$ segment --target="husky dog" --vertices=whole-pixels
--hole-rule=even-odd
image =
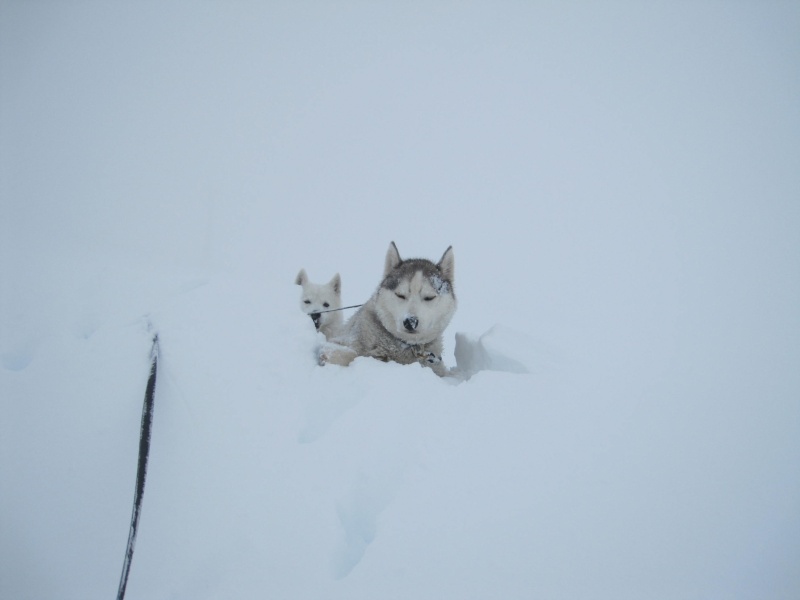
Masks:
[[[310,281],[304,269],[301,269],[296,278],[295,283],[303,287],[300,299],[300,309],[311,317],[317,330],[323,333],[327,339],[340,332],[342,325],[341,311],[329,312],[323,312],[327,310],[341,308],[341,279],[338,273],[326,284],[315,284]]]
[[[449,373],[442,361],[442,335],[455,312],[457,303],[453,288],[454,274],[454,259],[452,247],[447,249],[439,262],[435,264],[425,259],[402,259],[393,241],[386,255],[383,280],[373,295],[353,316],[345,325],[341,333],[320,348],[319,363],[347,365],[358,356],[369,356],[385,361],[394,361],[404,365],[418,362],[433,369],[437,375],[444,376]]]

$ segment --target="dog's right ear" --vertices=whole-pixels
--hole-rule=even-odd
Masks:
[[[336,273],[329,283],[328,285],[330,285],[334,291],[335,294],[340,295],[341,291],[341,278],[339,273]]]
[[[300,285],[303,286],[308,280],[307,274],[306,273],[304,269],[301,269],[296,278],[295,283],[296,285]]]
[[[384,276],[385,277],[401,263],[402,261],[396,246],[394,242],[392,241],[389,248],[387,252],[385,263]]]

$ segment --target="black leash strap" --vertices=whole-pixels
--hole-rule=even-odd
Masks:
[[[154,409],[154,395],[156,384],[157,369],[159,348],[158,335],[154,334],[151,351],[151,366],[145,394],[140,433],[138,462],[135,493],[130,529],[121,578],[117,596],[117,600],[123,600],[125,592],[133,554],[144,490],[149,452]]]
[[[308,313],[314,323],[316,329],[319,330],[320,328],[320,318],[323,313],[335,312],[363,306],[363,304],[355,305],[345,307],[316,311],[312,313]]]
[[[354,305],[340,308],[317,311],[312,314],[320,314],[324,313],[340,311],[349,309],[353,308],[357,308],[363,306],[363,304],[358,304],[360,305]]]

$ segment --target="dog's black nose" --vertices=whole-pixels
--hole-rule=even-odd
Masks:
[[[320,324],[321,314],[319,313],[310,313],[310,317],[311,317],[316,329],[319,330]]]
[[[414,332],[418,325],[418,318],[411,316],[406,318],[403,322],[405,329],[409,332]]]

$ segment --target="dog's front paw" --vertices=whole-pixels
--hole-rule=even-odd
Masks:
[[[327,353],[324,349],[320,348],[317,353],[317,363],[319,366],[323,366],[327,364],[329,360],[329,357]]]
[[[426,352],[422,354],[421,359],[423,362],[429,365],[436,365],[441,363],[442,361],[441,357],[437,356],[434,352]]]
[[[318,365],[322,366],[329,364],[343,366],[347,366],[356,358],[357,354],[355,351],[345,346],[331,342],[326,342],[320,346],[317,352],[317,359]]]

